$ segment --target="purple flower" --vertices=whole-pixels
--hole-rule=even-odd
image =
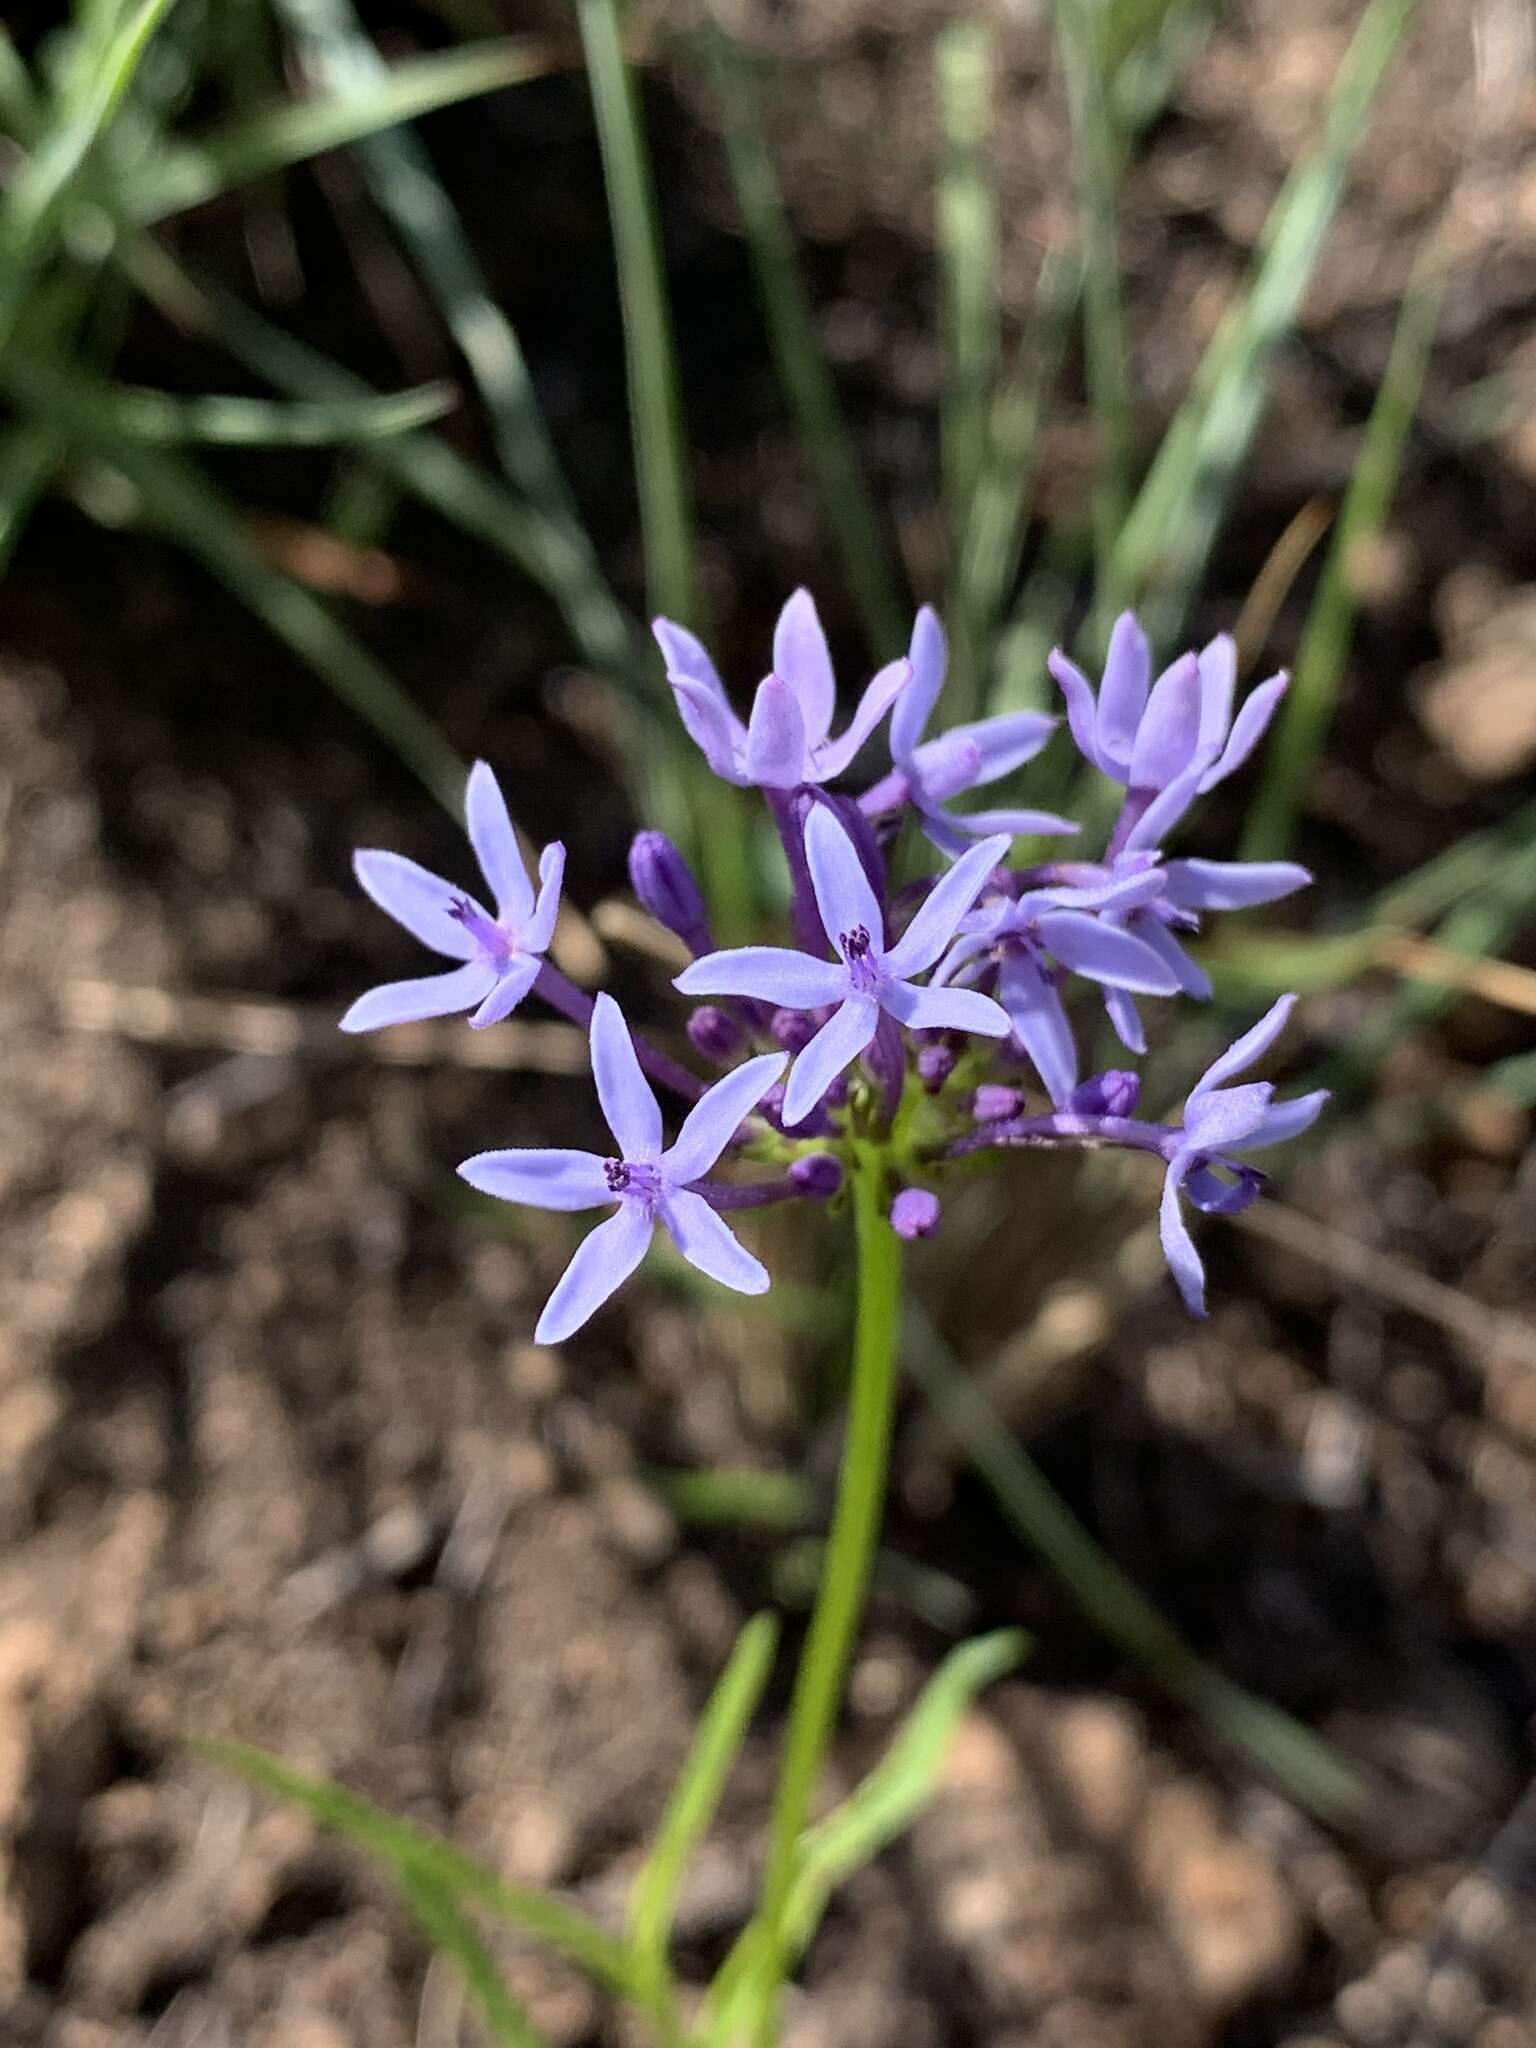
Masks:
[[[432,950],[463,963],[449,972],[375,987],[358,999],[342,1018],[340,1029],[359,1033],[399,1023],[472,1011],[470,1023],[479,1029],[509,1016],[534,984],[555,928],[566,849],[557,842],[545,847],[540,859],[536,902],[496,776],[484,762],[474,764],[465,795],[467,830],[496,911],[492,916],[473,897],[405,857],[383,850],[358,850],[353,867],[362,888],[386,912]]]
[[[616,1144],[617,1157],[563,1149],[504,1150],[481,1153],[463,1162],[457,1170],[472,1186],[496,1198],[553,1210],[574,1211],[615,1203],[614,1214],[586,1235],[546,1305],[535,1330],[535,1342],[554,1345],[567,1339],[609,1298],[640,1263],[659,1219],[689,1263],[737,1292],[757,1295],[770,1285],[767,1272],[691,1184],[706,1174],[784,1068],[784,1055],[766,1054],[748,1061],[714,1084],[690,1110],[672,1147],[664,1151],[661,1109],[639,1065],[623,1015],[610,995],[600,994],[591,1019],[591,1062],[600,1102]]]
[[[1160,1236],[1170,1268],[1191,1314],[1205,1315],[1204,1271],[1180,1210],[1181,1192],[1206,1213],[1235,1213],[1248,1206],[1259,1194],[1264,1179],[1255,1169],[1241,1165],[1229,1155],[1280,1143],[1303,1132],[1313,1123],[1329,1097],[1324,1089],[1275,1105],[1272,1084],[1221,1085],[1256,1062],[1279,1037],[1297,998],[1286,994],[1202,1074],[1187,1096],[1182,1131],[1172,1131],[1163,1145],[1168,1162],[1160,1209]],[[1218,1168],[1234,1176],[1223,1180]]]
[[[887,949],[884,915],[851,841],[828,807],[817,805],[806,820],[804,849],[820,917],[839,958],[831,963],[785,948],[757,947],[714,953],[692,964],[674,983],[684,994],[752,996],[784,1008],[806,1011],[836,1004],[833,1014],[796,1058],[788,1080],[782,1113],[785,1126],[797,1126],[812,1112],[831,1082],[872,1044],[885,1019],[915,1029],[947,1029],[1006,1037],[1009,1019],[994,1001],[974,989],[916,988],[909,978],[933,966],[1009,845],[1002,834],[973,847],[939,879],[897,943]]]
[[[1111,779],[1144,797],[1165,790],[1194,771],[1188,801],[1216,785],[1244,763],[1260,739],[1289,680],[1283,671],[1253,688],[1233,720],[1236,651],[1231,636],[1219,635],[1199,655],[1185,654],[1168,667],[1149,688],[1150,653],[1146,637],[1133,613],[1123,613],[1113,628],[1098,698],[1084,674],[1059,648],[1051,652],[1048,666],[1065,696],[1071,732],[1081,753]]]
[[[862,799],[862,807],[872,818],[911,802],[931,843],[954,857],[972,841],[999,831],[1014,835],[1058,835],[1075,833],[1077,825],[1054,814],[1032,810],[999,810],[955,816],[942,808],[947,801],[967,790],[999,780],[1036,756],[1055,730],[1060,720],[1035,712],[1007,714],[953,728],[929,741],[922,738],[945,678],[947,651],[942,625],[932,607],[923,606],[917,614],[909,650],[911,682],[897,699],[889,730],[894,773]]]
[[[749,722],[745,727],[731,707],[713,662],[696,636],[662,617],[652,622],[685,727],[716,774],[737,785],[786,790],[825,783],[844,773],[910,679],[910,665],[904,658],[880,670],[867,687],[848,727],[836,741],[829,736],[836,698],[836,684],[827,644],[812,597],[802,588],[789,599],[779,615],[773,642],[773,669],[758,687]]]
[[[938,1230],[941,1213],[939,1200],[931,1191],[917,1187],[906,1187],[896,1195],[889,1213],[889,1221],[897,1235],[908,1242],[933,1236]]]
[[[694,956],[711,950],[714,944],[702,891],[681,852],[665,833],[648,829],[637,834],[632,841],[628,861],[629,877],[636,897],[648,913],[683,942]]]

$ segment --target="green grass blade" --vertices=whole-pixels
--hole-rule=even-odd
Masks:
[[[564,1957],[603,1988],[624,1995],[630,1978],[623,1945],[578,1911],[550,1895],[504,1881],[438,1836],[397,1818],[332,1782],[308,1777],[259,1749],[222,1739],[193,1745],[207,1760],[246,1779],[275,1798],[304,1808],[318,1823],[357,1845],[397,1876],[408,1874],[459,1902],[472,1902],[515,1926]]]
[[[741,1468],[651,1470],[645,1480],[679,1521],[696,1526],[742,1526],[798,1532],[810,1525],[816,1514],[815,1490],[803,1476],[787,1472]]]
[[[398,1874],[402,1893],[426,1940],[436,1952],[455,1961],[482,2013],[491,2039],[502,2048],[545,2048],[545,2039],[506,1985],[486,1945],[447,1887],[419,1872],[407,1868]]]
[[[1065,1586],[1086,1615],[1172,1695],[1196,1711],[1217,1736],[1244,1752],[1304,1807],[1332,1823],[1360,1819],[1368,1797],[1359,1778],[1329,1746],[1280,1709],[1249,1694],[1199,1658],[1078,1521],[1008,1431],[925,1318],[913,1312],[903,1362],[938,1417],[966,1451],[1009,1522]]]
[[[1362,546],[1381,529],[1389,510],[1431,353],[1446,281],[1443,265],[1420,265],[1403,301],[1385,371],[1368,420],[1357,465],[1343,501],[1320,582],[1297,654],[1294,678],[1266,750],[1263,778],[1248,815],[1240,854],[1245,861],[1281,858],[1291,843],[1298,811],[1327,737],[1351,645],[1357,608],[1356,567]]]
[[[988,158],[992,138],[994,42],[991,28],[981,20],[960,20],[941,30],[933,51],[941,156],[936,198],[937,249],[944,371],[940,429],[945,507],[953,563],[958,566],[976,488],[985,458],[988,418],[1000,347],[997,205]]]
[[[1116,551],[1115,583],[1133,598],[1140,597],[1154,641],[1173,637],[1209,555],[1229,494],[1264,408],[1275,352],[1291,331],[1343,192],[1351,158],[1366,130],[1379,86],[1420,0],[1370,0],[1331,88],[1321,144],[1291,172],[1271,210],[1244,294],[1222,322],[1203,357],[1191,391],[1172,423],[1126,519]]]
[[[892,659],[905,645],[907,630],[900,587],[821,342],[762,123],[746,56],[722,30],[702,38],[702,48],[722,117],[721,132],[733,188],[753,265],[766,329],[777,372],[794,415],[804,454],[818,487],[827,527],[841,558],[848,588],[877,661]]]
[[[575,0],[604,169],[624,326],[629,397],[649,600],[653,608],[683,623],[698,624],[691,506],[676,353],[666,291],[653,181],[635,86],[623,45],[619,0]]]
[[[66,453],[64,445],[46,422],[23,419],[10,425],[0,437],[0,574],[4,573],[32,510]]]
[[[0,24],[0,120],[13,139],[25,142],[32,138],[42,111],[31,76],[22,60],[8,31]]]
[[[487,92],[547,74],[550,48],[542,38],[510,38],[490,46],[441,52],[408,59],[344,90],[297,102],[290,101],[235,120],[198,141],[168,149],[122,196],[123,212],[145,226],[331,149],[362,141],[398,124]]]
[[[747,1623],[697,1726],[689,1755],[668,1804],[653,1847],[635,1880],[628,1908],[628,1935],[636,1996],[654,2011],[669,2013],[675,2011],[675,1994],[668,1949],[679,1891],[688,1860],[709,1827],[768,1678],[777,1644],[778,1626],[773,1616],[763,1613]]]
[[[400,392],[327,403],[281,402],[214,394],[185,397],[137,387],[113,386],[109,409],[115,429],[128,439],[166,445],[201,444],[283,447],[319,446],[370,440],[407,433],[450,412],[456,399],[450,385],[435,383]]]

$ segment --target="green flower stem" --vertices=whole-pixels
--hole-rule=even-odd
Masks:
[[[851,1651],[862,1612],[885,1498],[895,1392],[901,1285],[900,1243],[886,1215],[887,1164],[884,1148],[856,1139],[850,1177],[856,1230],[857,1294],[854,1352],[848,1423],[837,1496],[816,1603],[797,1673],[771,1829],[769,1853],[757,1918],[765,1951],[762,1982],[767,1985],[756,2036],[760,2048],[768,2048],[775,2036],[778,1992],[788,1960],[786,1914],[795,1875],[798,1847],[842,1699]]]

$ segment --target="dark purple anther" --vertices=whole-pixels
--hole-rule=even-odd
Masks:
[[[728,1064],[741,1042],[743,1032],[736,1020],[723,1010],[713,1005],[703,1005],[694,1010],[687,1021],[686,1030],[690,1042],[703,1057],[718,1065]]]
[[[629,852],[629,875],[634,893],[647,912],[682,941],[696,958],[712,950],[714,945],[703,895],[682,853],[663,832],[648,830],[636,834]]]
[[[826,1199],[837,1193],[842,1186],[844,1175],[842,1164],[834,1155],[824,1153],[806,1155],[796,1159],[789,1167],[789,1178],[801,1194],[816,1199]]]
[[[1067,1107],[1072,1112],[1093,1116],[1129,1117],[1134,1114],[1140,1095],[1140,1081],[1135,1073],[1125,1070],[1109,1070],[1087,1080],[1072,1092]],[[1016,1112],[1003,1110],[1004,1115]]]
[[[1024,1097],[1019,1090],[1000,1084],[982,1084],[974,1093],[971,1113],[978,1122],[986,1123],[1013,1117],[1020,1113],[1024,1105]]]
[[[948,1045],[941,1043],[932,1043],[923,1046],[917,1055],[916,1068],[920,1080],[926,1092],[932,1095],[940,1092],[952,1073],[956,1064],[956,1055]]]
[[[897,1235],[908,1241],[934,1236],[940,1222],[940,1206],[937,1196],[925,1189],[910,1186],[899,1193],[891,1207],[890,1222]]]

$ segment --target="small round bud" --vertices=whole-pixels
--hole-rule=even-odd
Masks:
[[[769,1028],[776,1043],[789,1053],[799,1053],[810,1043],[819,1026],[812,1012],[780,1008],[774,1011]]]
[[[720,1007],[704,1004],[694,1010],[687,1021],[686,1030],[690,1042],[703,1057],[722,1066],[728,1062],[741,1042],[742,1032],[738,1022]]]
[[[682,853],[664,833],[653,830],[638,832],[631,845],[628,864],[631,887],[645,910],[698,956],[714,949],[703,895]]]
[[[1133,1114],[1139,1102],[1140,1080],[1134,1072],[1123,1070],[1109,1070],[1091,1078],[1074,1090],[1069,1100],[1069,1109],[1078,1114],[1125,1117]]]
[[[972,1114],[978,1122],[992,1122],[1010,1118],[1020,1114],[1025,1100],[1019,1090],[1000,1084],[982,1084],[975,1092],[972,1104]]]
[[[922,1085],[929,1094],[938,1094],[956,1066],[956,1056],[950,1047],[942,1043],[930,1043],[922,1047],[917,1056],[916,1069]]]
[[[788,1170],[789,1178],[801,1194],[818,1199],[826,1199],[837,1193],[842,1184],[844,1176],[842,1164],[833,1154],[822,1153],[805,1155],[793,1161]]]
[[[940,1205],[937,1197],[925,1188],[909,1187],[897,1194],[890,1211],[890,1223],[899,1236],[908,1241],[934,1236],[940,1221]]]

